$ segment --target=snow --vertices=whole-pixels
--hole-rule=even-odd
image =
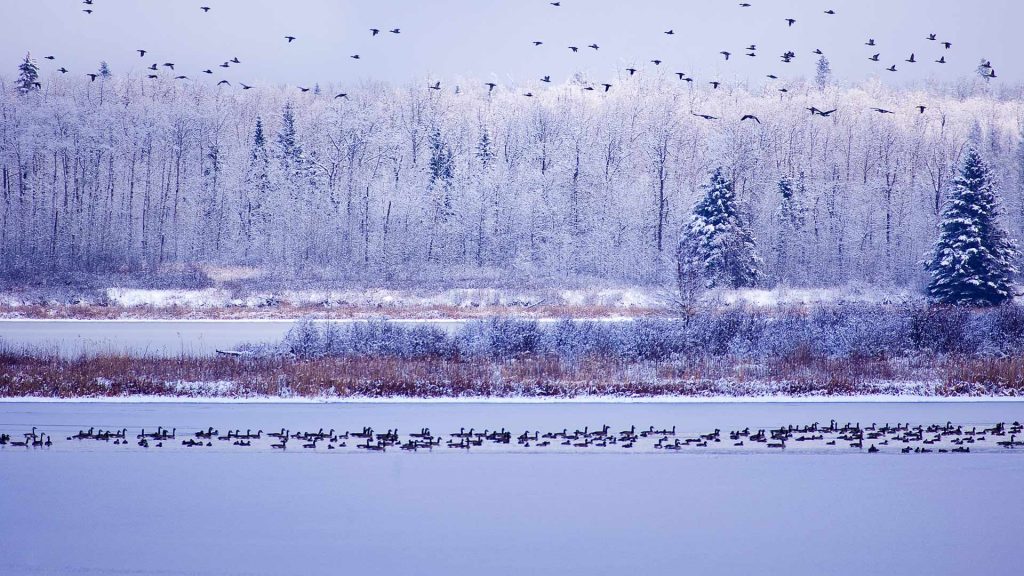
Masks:
[[[1019,521],[1024,511],[1024,458],[1021,453],[908,455],[746,454],[741,455],[449,453],[320,454],[229,451],[144,452],[134,447],[122,450],[0,450],[0,541],[10,543],[0,555],[0,573],[16,576],[58,574],[260,575],[381,574],[562,574],[567,575],[695,573],[725,575],[1012,574],[1024,560]],[[685,425],[689,430],[835,419],[843,421],[984,422],[1020,417],[1017,404],[654,404],[490,405],[468,404],[236,405],[0,404],[0,428],[10,432],[41,423],[54,432],[92,426],[250,427],[315,429],[321,426],[451,430],[464,426],[557,429],[588,425]]]

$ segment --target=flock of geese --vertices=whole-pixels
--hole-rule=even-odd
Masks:
[[[461,427],[457,433],[435,434],[428,428],[402,435],[397,428],[381,432],[367,426],[355,431],[294,431],[283,428],[276,432],[227,430],[223,433],[213,427],[180,433],[177,428],[142,429],[136,434],[130,434],[127,428],[108,430],[91,428],[66,436],[65,442],[88,442],[129,448],[154,449],[252,448],[274,451],[298,451],[316,452],[338,450],[353,452],[485,450],[548,451],[609,450],[618,451],[727,452],[790,451],[833,452],[900,453],[904,454],[951,453],[1024,448],[1024,425],[1017,421],[1010,423],[1002,422],[985,427],[944,424],[916,425],[904,423],[863,426],[859,423],[840,424],[834,419],[827,424],[788,425],[773,429],[739,429],[726,432],[716,429],[707,433],[681,433],[676,427],[639,429],[635,426],[614,433],[609,426],[544,432],[527,430],[517,435],[506,428],[481,430]],[[21,435],[0,434],[0,451],[14,449],[48,449],[55,444],[52,436],[34,427]]]
[[[175,80],[188,80],[188,75],[176,74],[174,62],[155,62],[148,67],[148,79],[158,79],[162,70],[170,72]],[[947,64],[945,51],[951,50],[953,43],[947,40],[940,40],[936,33],[926,35],[925,40],[942,46],[943,50],[933,62],[940,65]],[[232,57],[215,66],[202,70],[200,74],[215,75],[214,68],[228,68],[242,63],[238,57]],[[914,65],[921,61],[914,52],[901,62],[893,63],[883,69],[894,74],[903,63]],[[884,66],[881,52],[874,52],[878,44],[874,38],[870,38],[864,43],[873,52],[867,59]],[[614,82],[585,83],[583,90],[608,92],[614,87]],[[583,49],[597,51],[602,48],[596,41],[586,45],[570,45],[565,48],[572,54],[579,54]],[[998,78],[990,61],[983,61],[978,71],[987,79]],[[754,58],[759,56],[757,44],[752,43],[741,50],[745,57]],[[797,58],[797,51],[787,50],[779,56],[780,63],[787,64]],[[799,24],[795,17],[780,18],[780,25],[790,30]],[[826,118],[837,110],[821,110],[811,106],[811,115]],[[82,0],[86,6],[82,11],[89,16],[94,13],[96,0]],[[691,84],[697,80],[685,72],[674,72],[679,80]],[[299,36],[289,33],[282,35],[282,40],[289,45],[301,40]],[[692,111],[691,115],[710,121],[721,119],[713,115]],[[372,27],[367,31],[373,37],[385,35],[384,28]],[[626,68],[627,79],[642,71],[634,65]],[[441,81],[429,82],[426,89],[437,91],[442,90]],[[761,120],[753,114],[743,114],[739,121],[753,120],[760,125]],[[728,62],[735,53],[726,48],[718,53]],[[656,68],[667,62],[658,56],[649,60]],[[822,17],[830,18],[839,15],[834,9],[825,9]],[[896,114],[891,110],[875,107],[870,109],[881,114]],[[546,46],[545,40],[531,40],[531,45],[536,48]],[[388,35],[401,35],[401,28],[396,27],[386,30]],[[715,90],[723,84],[721,80],[712,80],[707,83]],[[489,94],[499,85],[493,82],[486,82]],[[546,84],[552,82],[551,75],[542,75],[540,81]],[[554,8],[561,8],[563,4],[560,0],[547,3]],[[747,9],[753,6],[750,2],[738,3],[739,9]],[[348,93],[340,92],[333,97],[336,99],[348,99]],[[662,31],[665,36],[673,37],[677,34],[674,29]],[[145,58],[148,52],[145,48],[136,50],[140,58]],[[204,14],[208,14],[212,8],[204,5],[197,8]],[[217,86],[232,86],[228,80],[222,79],[217,82]],[[253,89],[252,85],[239,82],[239,87],[244,90]],[[780,78],[775,74],[768,74],[767,79],[775,81]],[[351,54],[350,59],[362,60],[361,54]],[[915,106],[919,113],[924,114],[926,106]],[[820,49],[815,49],[812,54],[821,56],[825,53]],[[100,74],[88,73],[88,77],[95,81]],[[782,94],[788,93],[788,87],[776,88]],[[534,97],[532,90],[522,93],[526,97]],[[63,66],[57,70],[63,74],[70,72]],[[309,92],[312,88],[299,86],[300,91]],[[55,60],[55,56],[45,56],[49,60]]]

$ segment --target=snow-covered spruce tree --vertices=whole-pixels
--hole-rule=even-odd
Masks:
[[[106,61],[101,61],[98,72],[99,76],[103,78],[107,78],[111,77],[111,69]]]
[[[241,201],[240,224],[244,245],[244,254],[247,260],[253,251],[255,242],[265,238],[269,217],[266,206],[271,189],[269,179],[270,162],[261,118],[257,117],[250,155],[249,164],[245,179]]]
[[[38,68],[34,60],[31,59],[30,53],[27,53],[23,61],[19,66],[19,74],[16,85],[20,93],[25,94],[36,91],[40,88]]]
[[[783,176],[778,183],[778,189],[780,196],[780,204],[775,215],[777,232],[773,248],[775,273],[780,284],[788,284],[796,280],[796,276],[804,263],[804,253],[803,235],[806,213],[798,194],[804,192],[803,176],[802,174],[798,185],[790,176]]]
[[[988,306],[1001,304],[1012,298],[1012,280],[1016,270],[1014,263],[1016,248],[997,220],[999,212],[993,179],[988,167],[975,148],[971,146],[967,150],[961,170],[955,180],[942,215],[939,240],[925,265],[932,276],[926,291],[932,300],[944,304],[974,306]]]
[[[718,288],[737,288],[754,286],[761,277],[762,262],[756,253],[756,244],[745,220],[740,213],[731,181],[723,173],[722,168],[717,168],[712,174],[710,182],[705,188],[706,194],[696,205],[688,225],[684,229],[677,249],[677,275],[682,301],[690,301],[696,290]]]
[[[832,72],[829,60],[823,55],[821,55],[817,63],[815,81],[819,90],[824,90],[828,85],[831,79]]]
[[[454,178],[454,162],[452,150],[443,137],[439,128],[435,127],[430,134],[429,142],[431,155],[429,165],[429,178],[428,191],[431,195],[432,207],[431,227],[427,250],[427,260],[435,260],[437,256],[436,252],[443,251],[443,246],[437,251],[437,244],[443,243],[447,236],[447,224],[455,215],[452,198],[452,189]]]

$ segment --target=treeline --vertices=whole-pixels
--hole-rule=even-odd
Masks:
[[[95,80],[54,77],[27,91],[4,79],[0,101],[0,275],[31,280],[45,274],[150,273],[191,264],[256,265],[287,279],[304,276],[449,282],[462,278],[592,278],[643,283],[675,281],[677,242],[712,168],[722,166],[755,241],[764,285],[836,285],[854,281],[892,285],[923,285],[922,257],[934,244],[943,203],[967,142],[977,142],[999,184],[1002,218],[1012,236],[1024,229],[1024,161],[1020,133],[1024,115],[1019,94],[993,94],[983,87],[893,90],[876,83],[847,88],[792,85],[789,92],[685,86],[665,78],[629,78],[607,93],[582,91],[574,82],[524,97],[520,91],[471,86],[439,92],[420,86],[367,85],[347,91],[346,98],[288,88],[229,89],[198,83],[115,76]],[[807,112],[810,107],[839,110],[827,118]],[[898,112],[884,115],[870,110],[875,105]],[[739,121],[743,114],[755,114],[761,122]]]
[[[927,306],[922,303],[904,304],[844,304],[774,309],[699,309],[683,319],[638,319],[627,322],[614,322],[566,320],[546,324],[533,320],[498,318],[471,322],[455,332],[427,325],[409,327],[383,321],[340,323],[304,321],[289,331],[281,346],[260,350],[261,355],[288,355],[303,359],[328,357],[466,360],[476,358],[504,361],[545,356],[569,363],[594,358],[630,362],[694,361],[721,358],[756,361],[808,358],[825,359],[870,359],[952,357],[986,358],[1019,357],[1024,353],[1024,308],[1014,305],[985,309]]]

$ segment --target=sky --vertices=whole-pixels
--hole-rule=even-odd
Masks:
[[[621,81],[629,67],[665,74],[683,72],[700,81],[763,83],[769,73],[784,79],[813,76],[819,48],[828,56],[837,83],[856,83],[876,76],[889,84],[970,77],[982,57],[991,60],[1002,84],[1024,82],[1024,66],[1017,58],[1017,34],[1024,19],[1024,3],[1017,0],[747,0],[752,6],[743,9],[735,0],[563,0],[558,8],[543,0],[96,0],[88,7],[79,0],[1,0],[0,15],[8,24],[0,38],[0,76],[12,77],[21,58],[29,51],[42,67],[44,80],[62,66],[75,75],[96,71],[102,59],[117,73],[143,74],[151,63],[175,62],[175,72],[194,80],[243,82],[254,85],[342,86],[377,80],[400,84],[425,81],[500,83],[533,86],[546,74],[557,84],[578,73],[594,83]],[[925,37],[932,33],[954,45],[948,50]],[[781,62],[779,56],[790,49],[798,55],[789,65]],[[217,66],[235,56],[242,62],[227,69]],[[757,44],[756,58],[745,56],[745,46]],[[879,64],[867,60],[873,53],[881,53]],[[933,63],[940,56],[946,56],[947,65]],[[380,35],[372,37],[369,28],[380,28]],[[913,52],[919,63],[905,62]],[[896,63],[897,73],[883,70]],[[719,52],[732,52],[728,62]],[[872,37],[878,47],[864,45]],[[142,59],[135,50],[149,50]],[[298,38],[288,44],[286,34]],[[785,18],[797,19],[788,27]]]

